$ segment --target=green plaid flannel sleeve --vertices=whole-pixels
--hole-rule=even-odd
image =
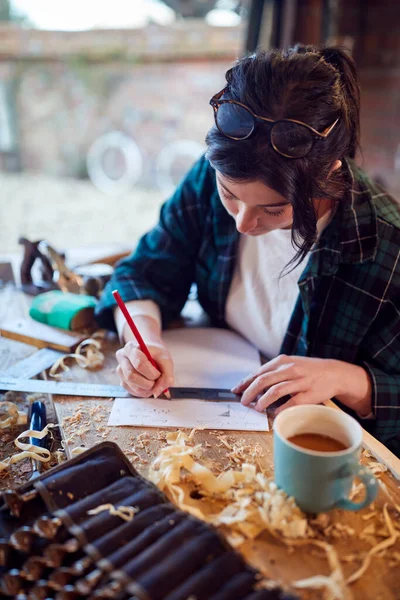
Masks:
[[[111,292],[116,288],[125,302],[138,299],[149,299],[154,301],[160,308],[164,324],[179,315],[187,299],[194,276],[195,263],[205,218],[208,192],[213,189],[208,162],[203,157],[197,162],[178,187],[174,194],[162,207],[158,224],[149,232],[141,238],[134,253],[118,263],[111,279],[107,284],[95,311],[97,321],[100,326],[110,329],[115,329],[113,314],[115,302]]]
[[[400,455],[400,308],[399,304],[400,292],[397,287],[399,276],[396,262],[394,269],[389,292],[382,301],[378,314],[362,344],[365,359],[363,363],[370,375],[372,383],[372,408],[375,418],[375,422],[372,427],[372,433],[384,443],[395,453]]]

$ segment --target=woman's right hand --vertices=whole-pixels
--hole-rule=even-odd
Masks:
[[[152,396],[157,397],[167,388],[171,387],[174,383],[173,368],[173,362],[169,352],[162,342],[153,343],[145,343],[149,351],[159,368],[155,368],[140,349],[136,341],[128,341],[123,348],[117,351],[116,356],[118,362],[117,373],[120,377],[122,386],[135,397],[148,398]]]

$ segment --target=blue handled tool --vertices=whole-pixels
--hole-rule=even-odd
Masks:
[[[46,405],[41,401],[34,401],[31,405],[29,413],[29,430],[41,431],[47,425],[46,412]],[[48,435],[41,439],[30,437],[29,439],[29,443],[35,446],[45,448],[47,447]],[[32,472],[30,480],[34,479],[40,475],[40,468],[41,464],[40,461],[32,460]]]

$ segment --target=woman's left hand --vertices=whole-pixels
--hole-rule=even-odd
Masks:
[[[369,378],[364,369],[358,366],[338,360],[281,355],[261,366],[259,370],[242,381],[231,391],[235,393],[243,393],[241,401],[244,406],[256,401],[255,409],[261,413],[272,404],[284,396],[292,396],[289,400],[277,410],[276,414],[286,408],[301,404],[319,404],[336,396],[346,395],[346,391],[352,388],[355,382],[353,377],[362,381]],[[349,406],[353,402],[346,402]]]

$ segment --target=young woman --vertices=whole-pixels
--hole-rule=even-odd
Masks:
[[[124,386],[135,396],[148,397],[173,385],[173,364],[162,338],[162,326],[179,315],[194,281],[197,285],[199,302],[215,324],[233,328],[255,344],[270,360],[234,388],[246,405],[258,398],[255,408],[262,411],[282,397],[288,398],[281,408],[335,398],[395,452],[400,450],[400,221],[398,205],[353,164],[359,140],[359,88],[354,63],[346,53],[336,48],[296,47],[286,51],[259,52],[238,61],[226,74],[226,87],[210,100],[216,123],[207,136],[207,153],[191,170],[168,202],[162,207],[159,224],[141,239],[134,254],[120,262],[97,307],[97,320],[104,327],[114,328],[114,301],[110,291],[118,287],[161,370],[152,367],[132,340],[119,312],[115,313],[117,327],[127,344],[117,353],[118,371]]]

